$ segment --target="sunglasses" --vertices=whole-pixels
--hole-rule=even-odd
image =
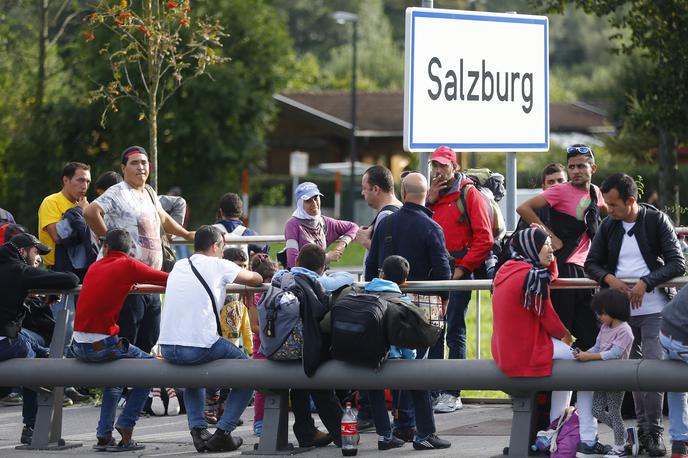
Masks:
[[[583,155],[587,155],[593,158],[593,154],[592,149],[586,146],[573,146],[568,148],[567,149],[567,157],[574,155],[582,154]]]

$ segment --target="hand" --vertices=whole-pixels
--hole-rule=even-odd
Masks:
[[[587,352],[580,351],[574,353],[574,358],[579,361],[583,362],[592,360],[593,358],[591,353]]]
[[[640,308],[642,304],[643,298],[647,288],[647,284],[643,280],[639,280],[633,287],[629,292],[629,296],[631,307],[634,309]]]
[[[555,252],[563,247],[563,242],[556,236],[552,234],[550,234],[551,242],[552,247]]]
[[[539,229],[549,234],[549,233],[546,228],[542,225],[537,223],[531,223],[529,227],[532,229]]]
[[[569,346],[572,346],[573,342],[573,336],[567,330],[567,334],[560,340],[564,343]]]
[[[608,274],[604,277],[604,281],[608,284],[610,288],[618,290],[626,295],[630,298],[631,288],[612,274]]]
[[[452,280],[459,280],[463,277],[464,273],[463,269],[457,267],[454,272],[454,275],[452,276]]]
[[[439,198],[439,194],[441,190],[444,190],[447,186],[447,180],[446,180],[440,176],[437,176],[432,179],[430,188],[428,192],[427,201],[432,204],[436,203]]]
[[[328,264],[332,262],[334,262],[339,261],[342,255],[342,251],[338,248],[330,251],[326,253],[326,260]]]
[[[362,226],[358,230],[354,239],[358,243],[365,246],[365,244],[370,242],[371,238],[372,231],[372,227]]]
[[[186,240],[193,243],[195,235],[195,231],[187,231],[183,238]]]
[[[78,200],[77,199],[76,205],[82,209],[83,210],[89,204],[88,200],[86,196],[84,196],[84,197]]]

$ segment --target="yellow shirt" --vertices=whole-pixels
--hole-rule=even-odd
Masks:
[[[51,248],[51,252],[42,257],[46,266],[53,266],[55,263],[55,243],[49,234],[45,229],[48,225],[56,223],[60,221],[64,213],[71,208],[76,207],[76,203],[72,202],[66,198],[62,192],[60,192],[47,196],[42,202],[38,211],[38,229],[39,240]]]

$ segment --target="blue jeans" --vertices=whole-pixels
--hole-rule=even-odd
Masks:
[[[247,359],[246,354],[229,341],[220,337],[210,348],[195,347],[176,345],[160,345],[161,353],[164,359],[169,363],[181,365],[197,365],[221,359]],[[253,390],[233,388],[224,406],[225,409],[221,419],[217,422],[217,427],[228,432],[234,431],[241,416],[249,403]],[[200,428],[208,428],[203,412],[205,404],[205,388],[186,388],[184,392],[184,399],[186,407],[189,429]]]
[[[449,352],[448,359],[466,359],[466,323],[465,323],[468,307],[471,297],[472,291],[451,291],[449,297],[445,318],[446,343],[449,348]],[[430,348],[428,359],[444,359],[445,353],[445,338],[443,333],[434,346]],[[455,396],[460,396],[460,390],[448,390],[443,392]],[[464,279],[472,279],[471,275]],[[440,393],[433,393],[434,396]]]
[[[36,354],[33,348],[32,343],[26,335],[21,332],[14,338],[7,338],[0,340],[0,361],[3,361],[16,358],[35,358]],[[33,427],[35,424],[37,409],[37,397],[36,392],[23,386],[22,390],[23,400],[22,415],[24,424]]]
[[[118,336],[111,336],[106,339],[92,343],[84,343],[72,342],[71,350],[78,360],[88,363],[98,363],[124,359],[149,359],[153,357]],[[117,405],[123,391],[123,387],[105,387],[103,391],[103,396],[96,436],[100,438],[106,438],[112,435]],[[133,429],[139,417],[141,411],[147,400],[150,388],[136,388],[129,391],[125,407],[117,420],[116,426],[121,429]]]
[[[436,432],[432,406],[429,391],[425,390],[415,390],[405,391],[401,391],[411,399],[414,418],[417,429],[417,436],[423,438]],[[391,428],[383,390],[369,390],[368,395],[377,435],[389,437],[391,433]],[[412,426],[403,426],[405,428]]]
[[[20,332],[27,340],[35,353],[36,357],[41,358],[45,358],[49,356],[49,350],[46,343],[44,338],[35,332],[27,329],[23,327]]]
[[[670,424],[669,431],[672,441],[688,441],[688,406],[686,392],[668,392],[667,396]],[[664,359],[684,361],[688,363],[688,346],[663,334],[660,334],[660,342],[664,351]]]

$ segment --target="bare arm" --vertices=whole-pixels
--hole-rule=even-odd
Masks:
[[[84,210],[84,218],[90,227],[93,232],[98,236],[104,236],[108,229],[105,223],[103,216],[103,209],[95,202],[91,202]]]
[[[195,233],[189,231],[184,228],[171,217],[168,213],[163,210],[159,210],[159,214],[162,225],[165,232],[171,234],[179,236],[189,241],[193,241]]]
[[[561,248],[563,244],[559,238],[552,232],[550,228],[545,225],[537,215],[536,210],[546,207],[548,204],[547,200],[540,194],[526,201],[517,208],[517,212],[525,222],[529,225],[534,223],[542,227],[550,236],[552,240],[552,246],[555,251]]]
[[[238,284],[249,286],[261,286],[263,283],[263,279],[261,275],[255,272],[250,271],[242,269],[235,278],[234,282]]]
[[[55,244],[57,244],[61,243],[61,239],[58,234],[56,228],[56,224],[58,223],[53,223],[48,225],[44,228],[47,233],[48,233]]]

